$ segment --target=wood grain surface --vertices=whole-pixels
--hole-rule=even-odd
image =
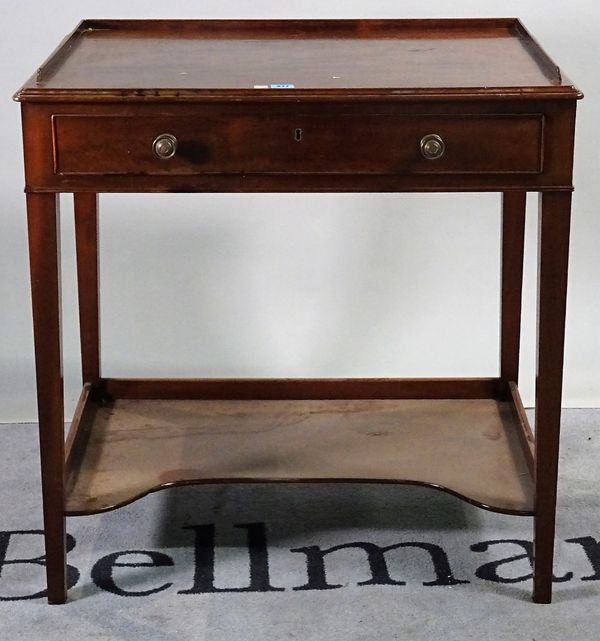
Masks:
[[[188,482],[359,481],[411,482],[442,487],[479,505],[506,512],[532,513],[533,482],[519,440],[519,426],[510,403],[485,400],[407,400],[195,401],[118,400],[98,408],[81,458],[69,473],[67,513],[86,513],[105,510],[128,502],[158,488]]]
[[[539,94],[574,96],[578,92],[516,19],[473,20],[314,20],[238,21],[84,21],[39,70],[17,95],[20,100],[40,99],[42,95],[66,93],[97,98],[99,90],[118,99],[138,100],[164,97],[166,92],[178,92],[177,96],[214,91],[271,92],[373,90],[389,93],[395,91],[426,94],[432,90],[465,90],[469,93],[503,94],[508,87],[525,94],[534,87]]]

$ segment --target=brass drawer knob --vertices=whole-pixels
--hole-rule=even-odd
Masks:
[[[445,144],[442,138],[436,134],[430,134],[423,137],[420,144],[421,152],[424,158],[428,160],[435,160],[441,158],[445,152]]]
[[[176,153],[178,146],[178,141],[176,137],[170,134],[161,134],[153,141],[153,152],[159,159],[166,160],[172,158]]]

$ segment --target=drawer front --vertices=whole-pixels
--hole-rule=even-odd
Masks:
[[[543,114],[475,114],[471,115],[367,114],[264,113],[220,114],[212,112],[196,116],[149,116],[56,114],[52,117],[55,173],[61,175],[162,175],[183,176],[213,174],[529,174],[541,173],[543,166]],[[154,141],[163,134],[171,135],[178,144],[171,158],[158,158]],[[433,134],[443,142],[443,153],[438,158],[425,158],[422,139]]]

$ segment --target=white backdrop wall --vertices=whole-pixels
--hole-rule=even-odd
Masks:
[[[496,194],[450,195],[357,194],[353,195],[106,195],[101,197],[101,249],[103,372],[114,376],[465,376],[494,375],[498,370],[499,262],[500,197]],[[600,4],[592,0],[550,4],[545,0],[512,1],[349,1],[297,0],[293,3],[258,0],[236,2],[131,0],[76,1],[2,0],[0,14],[4,27],[0,47],[0,115],[3,157],[0,187],[0,422],[35,420],[35,401],[19,109],[9,98],[64,35],[83,17],[268,18],[519,16],[587,95],[579,105],[564,400],[568,407],[600,406],[600,226],[597,209],[600,202],[600,76],[596,68],[599,57]],[[63,196],[64,358],[67,417],[71,413],[80,388],[71,198]],[[537,196],[529,195],[521,385],[527,405],[533,403]]]

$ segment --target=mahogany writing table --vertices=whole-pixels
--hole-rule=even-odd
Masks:
[[[49,602],[65,602],[65,516],[96,513],[121,506],[152,491],[177,484],[227,482],[355,481],[411,483],[441,488],[487,510],[535,517],[534,601],[549,602],[551,597],[574,134],[577,90],[516,19],[451,20],[169,21],[83,21],[17,94],[22,108]],[[501,355],[498,375],[489,378],[419,379],[323,379],[195,380],[118,379],[102,376],[100,365],[97,222],[98,192],[262,192],[491,191],[502,193]],[[61,363],[58,193],[74,193],[83,380],[83,391],[65,443]],[[537,372],[534,438],[517,391],[526,192],[540,193]]]

